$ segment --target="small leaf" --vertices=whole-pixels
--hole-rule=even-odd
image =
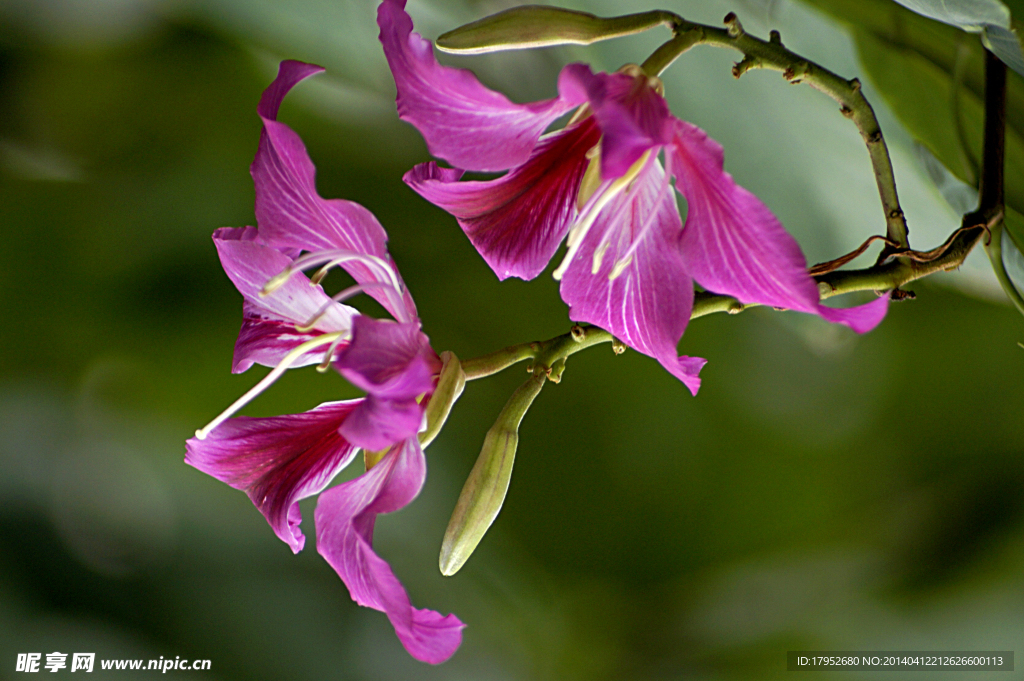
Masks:
[[[921,142],[916,142],[914,148],[919,160],[925,169],[929,177],[945,200],[957,214],[963,215],[975,209],[978,203],[978,190],[955,177]]]
[[[982,35],[982,40],[986,47],[1010,68],[1024,77],[1024,56],[1017,34],[1012,30],[994,25],[988,25]]]

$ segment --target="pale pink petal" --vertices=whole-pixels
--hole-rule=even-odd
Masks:
[[[540,142],[527,161],[507,174],[494,180],[458,182],[462,171],[440,168],[435,163],[421,164],[407,173],[403,180],[423,197],[454,215],[473,244],[500,279],[513,276],[528,280],[537,276],[548,263],[576,216],[576,201],[580,182],[589,162],[585,154],[597,144],[600,133],[591,118],[550,136]]]
[[[304,78],[317,72],[316,68],[299,69],[296,62],[284,62],[278,77],[265,92],[260,107],[264,128],[251,170],[255,185],[256,201],[255,210],[261,238],[268,244],[280,249],[299,249],[309,251],[344,250],[381,259],[401,283],[386,248],[387,235],[371,212],[357,203],[339,199],[325,200],[318,194],[315,184],[315,168],[299,136],[287,126],[276,121],[277,106],[291,87]],[[366,293],[376,299],[397,319],[408,321],[416,318],[415,306],[403,285],[402,293],[386,288],[370,288]],[[360,260],[350,260],[341,264],[359,284],[387,282],[391,279]]]
[[[306,413],[266,418],[241,417],[230,419],[211,431],[205,439],[192,438],[186,442],[186,463],[246,493],[268,521],[276,534],[297,553],[303,548],[305,539],[299,527],[301,520],[298,501],[318,493],[351,461],[358,449],[339,435],[338,428],[363,400],[324,403]]]
[[[411,438],[390,451],[378,464],[358,478],[341,484],[320,495],[315,513],[318,551],[338,573],[356,603],[385,612],[394,627],[397,636],[410,654],[421,661],[437,665],[449,658],[460,645],[463,625],[455,615],[441,616],[437,611],[413,609],[406,592],[387,563],[375,553],[372,546],[374,524],[378,514],[393,512],[409,504],[419,493],[425,478],[425,459],[416,438]]]
[[[816,281],[806,272],[806,261],[795,239],[789,235],[771,212],[753,194],[736,184],[728,173],[724,172],[722,147],[697,127],[677,120],[672,144],[666,152],[672,154],[677,188],[687,200],[688,212],[686,223],[679,243],[687,271],[705,288],[716,293],[733,296],[745,304],[756,303],[821,315],[828,320],[844,324],[861,333],[868,331],[881,321],[887,308],[888,296],[859,307],[840,310],[821,306]]]
[[[345,305],[333,302],[319,285],[313,285],[303,274],[295,274],[286,283],[269,295],[260,297],[260,292],[267,281],[290,266],[291,258],[264,243],[259,232],[253,228],[222,228],[215,231],[213,237],[223,268],[244,298],[243,323],[235,349],[233,372],[245,371],[255,362],[273,367],[287,354],[301,344],[324,333],[349,330],[357,311]],[[325,347],[298,359],[292,366],[301,366],[321,361]],[[298,332],[295,327],[304,325],[326,306],[326,310],[309,332]]]
[[[644,167],[630,192],[613,199],[597,219],[562,278],[561,296],[570,306],[570,318],[591,323],[610,332],[629,347],[655,358],[695,394],[700,386],[699,372],[705,359],[677,355],[676,347],[686,328],[692,309],[693,285],[675,245],[681,225],[678,209],[660,164],[651,159]],[[638,237],[639,241],[632,253],[630,262],[614,280],[608,280],[615,262],[629,253]],[[594,255],[604,242],[608,244],[597,271],[593,273]]]
[[[470,71],[442,66],[435,59],[431,43],[414,32],[411,19],[405,11],[405,0],[386,0],[378,7],[378,22],[382,44],[396,83],[399,116],[417,128],[424,137],[431,153],[457,167],[478,171],[499,171],[514,167],[525,161],[546,128],[558,117],[580,103],[557,98],[528,104],[514,104],[503,95],[483,86]]]

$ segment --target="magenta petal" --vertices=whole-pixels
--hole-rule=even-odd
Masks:
[[[586,152],[597,144],[600,134],[592,119],[549,136],[540,143],[526,162],[503,176],[494,180],[458,182],[461,172],[442,168],[433,163],[418,165],[405,175],[404,180],[423,197],[454,215],[473,244],[500,279],[514,276],[528,280],[537,276],[553,256],[576,215],[576,200],[579,186],[588,163]]]
[[[676,347],[688,324],[693,303],[693,285],[674,244],[682,223],[670,186],[664,183],[664,172],[656,161],[648,162],[637,178],[631,191],[612,200],[595,222],[562,279],[561,296],[571,307],[570,316],[573,320],[589,322],[610,332],[629,346],[656,359],[695,394],[700,386],[699,372],[705,359],[677,355]],[[630,262],[614,280],[608,280],[615,262],[626,255],[638,236],[640,240],[633,251]],[[595,252],[603,242],[608,244],[597,273],[592,272]],[[638,234],[646,223],[647,230]]]
[[[276,120],[280,105],[287,94],[295,85],[308,77],[324,71],[323,67],[294,60],[285,60],[280,63],[277,77],[263,93],[257,108],[257,112],[261,117]]]
[[[273,367],[289,352],[302,343],[324,333],[349,330],[356,312],[353,308],[333,302],[319,286],[313,286],[304,275],[296,274],[270,295],[263,297],[259,295],[265,283],[290,265],[291,258],[263,243],[256,228],[221,228],[214,232],[213,239],[224,270],[244,298],[244,320],[235,349],[233,372],[245,371],[255,362]],[[324,348],[300,357],[292,366],[300,366],[321,361]],[[294,327],[305,324],[325,306],[326,312],[309,332],[298,332]]]
[[[358,449],[338,434],[339,425],[361,404],[362,400],[323,404],[306,413],[266,418],[241,417],[230,419],[216,428],[204,439],[193,438],[187,441],[186,463],[246,493],[268,521],[276,534],[297,553],[303,548],[305,539],[299,528],[301,520],[298,501],[322,491],[338,472],[348,465]]]
[[[440,370],[440,362],[429,345],[427,337],[420,332],[418,323],[400,323],[359,315],[354,318],[351,343],[337,360],[335,366],[349,382],[373,395],[391,399],[404,399],[413,398],[433,388],[432,375]]]
[[[529,104],[514,104],[503,95],[483,86],[470,71],[442,66],[435,59],[431,43],[413,31],[412,20],[405,11],[405,0],[384,0],[377,11],[380,39],[396,83],[399,116],[417,128],[424,137],[431,153],[458,167],[478,171],[494,172],[514,167],[525,161],[545,129],[557,118],[579,103],[556,98]]]
[[[387,235],[371,212],[357,203],[339,199],[325,200],[318,194],[315,184],[315,168],[300,137],[286,125],[275,121],[277,106],[293,85],[317,70],[302,67],[299,61],[287,70],[284,62],[277,79],[266,90],[260,104],[264,127],[255,159],[251,167],[256,196],[255,210],[261,238],[274,248],[319,251],[341,249],[381,259],[394,271],[386,247]],[[373,288],[366,291],[398,319],[408,321],[416,318],[416,309],[405,287],[401,293],[390,289]],[[354,259],[341,264],[359,284],[390,281],[379,270]]]
[[[341,425],[339,431],[342,437],[360,447],[370,451],[382,451],[396,443],[415,436],[422,427],[424,408],[414,399],[396,400],[384,399],[369,395],[362,404]]]
[[[756,303],[821,315],[828,320],[845,324],[860,332],[871,330],[884,316],[888,298],[859,307],[841,311],[821,306],[816,282],[807,272],[805,259],[797,242],[782,226],[772,213],[753,194],[736,184],[728,173],[723,171],[723,149],[702,130],[686,122],[677,121],[672,143],[667,152],[673,155],[672,163],[678,189],[688,201],[688,215],[680,242],[686,268],[699,283],[710,291],[735,297],[745,304]]]
[[[421,661],[438,664],[448,659],[460,645],[463,624],[455,615],[441,616],[437,611],[413,609],[406,592],[386,562],[375,553],[372,546],[374,524],[378,514],[393,512],[409,504],[419,492],[425,479],[425,459],[416,438],[411,438],[387,454],[379,463],[360,477],[341,484],[320,495],[315,513],[318,551],[336,571],[349,590],[354,601],[360,605],[383,611],[394,626],[397,636],[410,654]]]
[[[645,76],[636,77],[623,73],[593,73],[585,64],[569,64],[564,68],[560,78],[560,91],[564,93],[583,91],[602,131],[601,178],[607,180],[622,176],[647,150],[667,144],[671,137],[671,115],[664,99],[650,87]]]

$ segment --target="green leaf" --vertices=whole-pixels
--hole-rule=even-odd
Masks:
[[[973,32],[980,32],[989,24],[1009,29],[1011,13],[1008,7],[999,0],[895,0],[896,2],[921,15]]]
[[[889,0],[811,0],[811,4],[821,8],[849,25],[868,78],[907,128],[954,176],[972,186],[976,186],[975,169],[982,155],[984,111],[984,62],[982,46],[953,27],[944,25],[914,13]],[[1024,213],[1024,80],[1011,74],[1008,80],[1006,156],[1006,203],[1018,213]]]
[[[1019,74],[1024,76],[1024,56],[1017,34],[1012,30],[998,26],[991,25],[985,27],[982,37],[983,44],[1008,66]]]

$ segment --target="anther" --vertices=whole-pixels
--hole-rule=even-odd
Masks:
[[[259,294],[260,297],[266,297],[284,285],[295,271],[290,266],[273,277],[265,283]]]

